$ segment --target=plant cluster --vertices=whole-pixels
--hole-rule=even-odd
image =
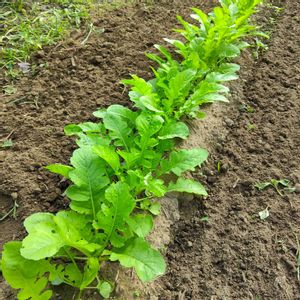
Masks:
[[[220,0],[221,5],[208,14],[198,9],[193,9],[192,18],[197,21],[198,25],[191,24],[178,17],[183,29],[176,30],[184,37],[184,41],[166,39],[182,57],[180,62],[173,59],[172,53],[162,46],[155,46],[161,55],[147,54],[149,58],[157,62],[159,68],[153,69],[154,79],[147,81],[135,75],[121,83],[131,87],[129,97],[135,108],[133,110],[120,105],[114,105],[97,111],[93,114],[101,120],[97,123],[87,122],[79,124],[71,124],[65,127],[65,134],[77,136],[78,149],[73,152],[70,166],[58,164],[50,165],[46,169],[63,176],[72,182],[65,193],[70,200],[70,210],[52,213],[34,213],[23,222],[28,233],[24,240],[5,243],[2,259],[2,271],[6,280],[13,288],[21,290],[18,295],[18,299],[50,299],[52,294],[48,284],[57,285],[64,283],[80,289],[78,300],[86,288],[97,288],[103,297],[108,297],[113,287],[112,283],[101,277],[101,265],[107,261],[117,261],[123,266],[129,268],[133,267],[141,281],[149,281],[164,273],[166,267],[162,255],[147,242],[146,238],[153,225],[153,217],[159,213],[160,205],[155,199],[171,191],[194,193],[203,196],[207,195],[205,189],[200,183],[184,177],[186,172],[194,169],[204,163],[208,156],[206,149],[174,149],[177,139],[187,139],[190,130],[185,123],[186,118],[204,117],[200,109],[203,104],[219,101],[227,101],[226,95],[230,91],[223,83],[237,78],[238,65],[229,62],[240,55],[241,50],[250,45],[243,40],[250,35],[261,35],[257,27],[249,24],[249,18],[261,0]]]

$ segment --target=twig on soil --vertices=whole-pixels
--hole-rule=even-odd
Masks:
[[[240,180],[240,178],[237,178],[232,187],[232,188],[236,188],[237,185]]]
[[[178,295],[178,300],[185,300],[185,298],[186,290],[182,290],[184,291],[180,291]]]
[[[15,219],[17,218],[16,213],[16,209],[17,211],[18,205],[16,201],[15,201],[13,206],[5,215],[0,218],[0,222],[4,221],[8,216],[12,214],[13,218]]]
[[[81,43],[81,45],[85,45],[94,29],[94,27],[93,23],[90,23],[90,29],[86,37]]]
[[[16,129],[13,129],[5,138],[1,139],[0,138],[1,141],[5,141],[9,139]]]

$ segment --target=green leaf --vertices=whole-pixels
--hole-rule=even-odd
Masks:
[[[259,189],[260,190],[262,190],[266,188],[267,187],[272,185],[271,182],[262,182],[264,183],[259,183],[255,184],[255,187]]]
[[[238,79],[239,76],[237,74],[233,73],[226,73],[212,72],[207,75],[206,79],[211,82],[221,82],[234,80]]]
[[[8,140],[3,141],[1,145],[2,148],[9,148],[13,146],[13,143],[11,139],[6,139]]]
[[[104,299],[108,299],[109,298],[112,291],[112,287],[110,283],[106,281],[101,281],[97,286],[98,289],[100,294]]]
[[[163,118],[155,114],[148,113],[144,112],[142,112],[136,119],[136,126],[139,132],[142,136],[145,135],[149,137],[158,132],[161,128],[164,121]]]
[[[54,270],[48,261],[44,260],[35,261],[26,259],[20,254],[21,242],[13,241],[5,244],[3,248],[1,266],[2,264],[2,273],[6,281],[15,289],[21,289],[18,295],[18,300],[25,300],[29,299],[44,300],[51,299],[52,295],[52,291],[47,290],[48,279],[43,276]]]
[[[99,259],[95,257],[89,257],[85,266],[82,281],[80,287],[81,290],[85,289],[88,286],[94,281],[98,273],[100,267],[99,263]]]
[[[96,133],[100,133],[103,125],[101,124],[96,123],[92,122],[83,122],[85,123],[81,123],[77,125],[82,129],[83,132]]]
[[[137,112],[133,112],[133,111],[121,105],[115,104],[110,106],[107,109],[107,113],[121,118],[128,122],[134,123],[137,116]]]
[[[118,182],[114,183],[106,190],[105,197],[107,201],[105,204],[102,204],[101,211],[98,212],[97,217],[97,222],[94,223],[94,227],[97,229],[102,229],[106,236],[107,241],[110,241],[114,246],[118,247],[123,246],[123,239],[119,232],[122,232],[125,223],[130,214],[133,210],[135,206],[135,202],[131,195],[129,191],[129,187],[126,183]]]
[[[72,211],[60,211],[56,216],[49,213],[36,213],[25,219],[24,225],[28,233],[22,243],[21,253],[23,257],[28,259],[37,260],[53,256],[64,246],[70,246],[84,253],[88,252],[92,252],[100,248],[100,245],[88,242],[84,237],[88,235],[84,230],[87,223],[91,220],[84,215],[80,215]]]
[[[61,175],[66,178],[69,179],[69,172],[73,170],[73,168],[69,166],[61,164],[51,164],[45,167],[45,169],[46,169],[53,173]]]
[[[148,196],[150,192],[152,194],[155,196],[160,197],[164,196],[167,191],[167,189],[165,185],[163,180],[154,178],[152,177],[151,173],[150,173],[143,177],[143,179],[144,185],[146,189],[146,193]]]
[[[219,50],[218,55],[221,57],[228,58],[232,58],[236,57],[240,55],[240,49],[236,46],[232,44],[228,44],[220,47],[220,52]]]
[[[151,215],[141,214],[137,214],[133,216],[132,216],[127,219],[127,223],[132,231],[139,237],[145,237],[149,234],[153,227],[153,219]]]
[[[73,124],[69,124],[65,126],[64,129],[65,134],[69,136],[73,135],[77,135],[82,132],[82,130],[79,125]]]
[[[174,100],[181,96],[182,94],[184,95],[190,88],[190,84],[191,82],[194,78],[196,74],[196,71],[192,69],[188,69],[181,72],[177,72],[177,74],[171,78],[169,83],[169,87],[170,88],[165,91],[168,98],[172,100]]]
[[[24,225],[29,235],[22,241],[21,255],[25,258],[34,260],[38,260],[55,255],[65,244],[60,235],[57,231],[56,225],[53,219],[53,215],[49,213],[35,213],[24,220]]]
[[[141,157],[141,152],[134,148],[132,148],[131,147],[130,152],[122,151],[121,150],[117,151],[117,152],[125,161],[127,165],[126,168],[129,169],[133,167],[138,159]]]
[[[124,146],[128,151],[130,145],[129,134],[131,133],[132,129],[128,127],[127,121],[123,121],[123,120],[120,116],[107,114],[104,118],[103,121],[106,129],[110,130],[109,134],[112,139],[120,141],[122,146]]]
[[[149,208],[149,210],[152,214],[157,216],[158,215],[160,214],[161,206],[158,202],[155,202],[151,204]]]
[[[196,166],[200,166],[207,158],[208,157],[208,153],[205,149],[197,148],[193,148],[195,149],[187,150],[183,150],[175,151],[171,152],[170,156],[168,160],[162,160],[160,165],[161,169],[160,174],[163,174],[172,172],[178,176],[179,176],[184,172],[188,170],[194,171]]]
[[[120,163],[118,154],[115,152],[114,148],[107,146],[94,146],[93,149],[94,152],[103,159],[111,166],[114,171],[118,171],[120,167]]]
[[[208,195],[203,185],[200,183],[190,179],[180,178],[179,178],[176,183],[171,182],[168,187],[168,191],[171,192],[175,191],[179,192],[183,192],[196,194],[199,195],[206,196]]]
[[[132,75],[132,79],[126,80],[124,80],[120,81],[124,84],[131,85],[133,90],[129,92],[129,96],[132,102],[133,101],[134,102],[136,106],[142,110],[146,108],[151,111],[158,112],[162,112],[158,107],[160,100],[157,94],[152,91],[152,86],[150,82],[147,82],[143,79],[135,75]]]
[[[71,159],[71,163],[75,169],[69,172],[69,176],[75,185],[71,186],[66,190],[66,194],[71,200],[70,207],[78,212],[91,214],[95,216],[103,201],[103,189],[108,185],[110,181],[106,174],[105,167],[105,161],[95,154],[90,147],[84,147],[74,151],[73,155]],[[77,201],[82,201],[87,203],[81,203]]]
[[[150,245],[142,238],[136,238],[128,241],[125,246],[119,249],[113,249],[113,250],[110,256],[110,261],[120,261],[121,265],[128,268],[133,267],[141,281],[145,282],[150,281],[154,279],[159,276],[164,274],[166,267],[165,261],[160,253],[156,250],[150,247]]]
[[[224,63],[222,64],[217,68],[217,72],[222,73],[224,74],[229,73],[233,74],[239,71],[240,70],[240,66],[238,64],[232,63]]]
[[[290,183],[288,179],[282,179],[278,181],[278,183],[285,187],[289,187],[289,183]]]
[[[188,137],[189,133],[189,129],[185,123],[181,122],[171,122],[167,124],[160,130],[158,138],[161,139],[172,139],[176,137],[178,137],[182,139],[186,139]]]

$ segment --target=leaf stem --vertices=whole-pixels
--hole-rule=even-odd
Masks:
[[[69,251],[64,247],[63,248],[63,249],[67,255],[74,265],[79,272],[81,273],[81,272],[76,262]]]

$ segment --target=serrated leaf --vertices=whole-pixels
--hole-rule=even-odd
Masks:
[[[120,167],[120,163],[118,154],[115,152],[114,148],[107,146],[94,146],[93,149],[94,152],[103,159],[111,166],[114,171],[118,171]]]
[[[65,165],[61,164],[51,164],[45,167],[45,169],[46,169],[53,173],[61,175],[66,178],[69,179],[69,172],[73,170],[74,169],[70,166]]]
[[[21,253],[23,257],[28,259],[37,260],[53,256],[64,246],[70,246],[84,253],[88,252],[92,252],[101,247],[98,244],[91,243],[84,239],[84,230],[85,226],[90,220],[83,215],[80,215],[72,211],[62,211],[54,215],[47,213],[37,213],[32,215],[25,220],[24,225],[28,233],[22,243]]]
[[[103,201],[103,189],[108,185],[110,181],[106,174],[105,167],[105,161],[95,154],[90,147],[84,147],[74,151],[71,161],[71,163],[75,169],[69,172],[69,176],[75,185],[71,186],[66,190],[66,194],[72,201],[69,206],[79,212],[91,214],[95,216]],[[82,203],[82,211],[80,208],[81,204],[79,202],[73,203],[73,201],[82,201],[87,203]]]
[[[144,178],[143,182],[146,189],[146,193],[147,195],[150,193],[157,197],[161,197],[164,196],[167,191],[167,189],[165,185],[163,180],[154,178],[152,177],[151,172],[144,177]]]
[[[124,224],[135,206],[135,202],[131,195],[129,191],[129,187],[126,183],[118,182],[113,184],[107,189],[105,193],[106,203],[102,205],[101,209],[97,215],[97,222],[94,223],[94,227],[97,229],[102,229],[106,236],[107,241],[110,241],[114,246],[119,247],[123,245],[123,238],[119,235],[119,231],[123,231]]]
[[[32,215],[25,219],[24,225],[29,235],[23,239],[21,251],[21,255],[25,258],[34,260],[38,260],[55,255],[65,244],[60,235],[57,231],[56,225],[53,219],[53,215],[49,213],[37,213]]]
[[[154,279],[159,276],[164,274],[166,267],[165,261],[160,253],[156,250],[150,247],[150,245],[142,238],[136,238],[128,241],[125,246],[119,249],[113,249],[113,250],[110,256],[110,261],[120,261],[121,265],[128,268],[133,267],[141,281],[145,282],[150,281]]]
[[[189,133],[189,129],[185,123],[181,122],[171,122],[167,124],[160,130],[158,138],[161,139],[171,139],[177,137],[182,139],[186,139],[188,137]]]
[[[120,116],[107,114],[104,118],[103,121],[106,129],[110,130],[109,134],[112,139],[118,141],[122,144],[121,145],[125,147],[125,149],[129,149],[130,142],[129,138],[129,134],[130,134],[132,129],[128,127],[128,126],[127,122],[123,120]]]
[[[142,136],[146,134],[148,138],[149,137],[158,132],[161,128],[164,121],[162,117],[159,116],[154,114],[143,112],[136,119],[136,126],[139,132]]]
[[[46,290],[48,282],[48,279],[43,276],[54,270],[48,261],[44,260],[35,261],[26,259],[20,254],[21,242],[13,241],[5,244],[3,248],[1,266],[2,264],[2,273],[5,279],[13,288],[17,289],[21,289],[18,295],[19,300],[35,299],[40,300],[46,300],[51,299],[52,291]]]
[[[208,157],[208,153],[205,149],[197,148],[193,148],[195,149],[187,150],[183,150],[175,151],[171,152],[170,156],[168,160],[162,160],[160,165],[161,169],[160,174],[163,174],[172,172],[178,176],[180,176],[183,172],[188,171],[194,171],[196,166],[200,166],[207,158]]]
[[[137,214],[133,216],[130,216],[126,221],[130,228],[137,236],[142,237],[146,237],[152,229],[153,225],[153,220],[152,216],[144,214]]]
[[[179,192],[183,192],[196,194],[199,195],[206,196],[208,195],[203,185],[200,183],[190,179],[180,178],[179,178],[176,183],[171,182],[168,187],[168,191],[171,192],[175,191]]]

